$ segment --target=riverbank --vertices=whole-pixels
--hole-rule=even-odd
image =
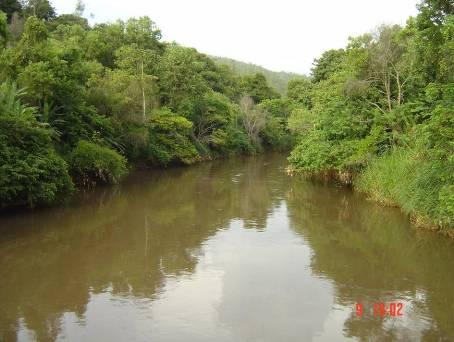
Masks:
[[[306,104],[306,110],[300,113],[296,127],[300,132],[297,143],[289,158],[292,168],[308,175],[326,177],[353,185],[357,191],[365,192],[371,199],[386,205],[398,206],[409,216],[415,225],[437,230],[452,237],[454,228],[454,88],[452,31],[453,5],[445,6],[433,0],[423,0],[418,6],[418,13],[407,21],[406,26],[380,26],[374,32],[351,38],[345,48],[325,51],[314,63],[312,83],[302,88],[299,99]]]
[[[419,155],[406,150],[397,150],[390,154],[373,160],[362,170],[356,172],[329,170],[318,172],[308,172],[289,166],[286,171],[291,174],[298,174],[314,180],[326,182],[335,182],[345,186],[352,187],[354,190],[365,194],[369,200],[377,202],[383,206],[400,208],[404,213],[408,215],[413,226],[435,231],[454,239],[454,231],[453,218],[451,214],[453,201],[452,192],[453,185],[449,180],[449,171],[443,163],[438,165],[429,160],[425,160]]]
[[[454,190],[453,175],[454,169],[449,161],[439,160],[421,152],[409,149],[397,149],[389,154],[372,160],[358,176],[355,182],[355,188],[365,193],[372,199],[384,205],[400,207],[404,212],[410,216],[412,222],[415,226],[437,231],[454,239]]]

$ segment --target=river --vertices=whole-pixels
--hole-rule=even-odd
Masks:
[[[101,188],[88,194],[80,194],[72,204],[57,208],[3,215],[0,219],[0,341],[315,341],[369,340],[374,341],[454,341],[454,242],[433,233],[412,228],[407,217],[396,208],[385,208],[346,188],[315,183],[285,173],[286,157],[276,154],[203,163],[191,167],[135,172],[117,187]]]

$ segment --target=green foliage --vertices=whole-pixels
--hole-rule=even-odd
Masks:
[[[62,25],[67,26],[78,25],[84,29],[89,29],[89,27],[88,20],[80,16],[72,14],[63,14],[58,16],[53,19],[48,23],[48,28],[49,26],[50,30],[55,30],[58,26]]]
[[[280,71],[280,72],[271,71],[262,67],[253,64],[237,61],[229,58],[213,56],[209,56],[218,64],[224,66],[230,69],[234,74],[238,76],[253,75],[259,73],[264,75],[267,81],[271,87],[277,91],[280,95],[285,96],[287,92],[287,86],[290,80],[301,77],[301,75],[294,73]]]
[[[5,13],[0,10],[0,48],[4,48],[6,45],[8,37],[7,21],[7,17],[6,13]]]
[[[306,172],[319,172],[323,170],[329,170],[333,167],[331,152],[332,145],[321,135],[316,131],[311,131],[308,135],[304,136],[295,149],[290,154],[289,161],[296,169],[305,171]]]
[[[21,13],[22,9],[21,3],[17,0],[2,0],[0,3],[0,11],[1,11],[7,14],[7,18],[9,24],[10,23],[14,13]]]
[[[201,159],[195,147],[190,140],[188,136],[192,128],[192,123],[187,119],[172,112],[168,108],[164,108],[154,113],[153,113],[149,123],[149,135],[148,156],[150,160],[156,164],[165,166],[172,163],[176,163],[191,164]]]
[[[126,159],[115,151],[106,147],[101,146],[97,144],[83,140],[80,140],[69,156],[70,173],[73,176],[77,183],[85,187],[92,187],[99,183],[114,184],[118,182],[127,172]]]
[[[276,148],[283,151],[291,149],[295,142],[295,137],[289,129],[289,122],[288,122],[291,109],[295,105],[286,99],[280,99],[264,100],[259,106],[267,115],[265,128],[262,134],[262,137],[265,143],[272,148]]]
[[[267,99],[271,99],[278,98],[279,94],[268,85],[265,77],[262,73],[258,73],[253,75],[247,75],[242,78],[241,86],[243,93],[248,95],[253,99],[255,103],[259,103]]]
[[[312,70],[312,76],[313,82],[318,82],[329,79],[330,77],[340,69],[345,53],[343,49],[337,50],[329,50],[323,53],[322,56],[314,61],[314,66]]]
[[[266,144],[272,148],[275,148],[283,151],[291,149],[293,147],[295,138],[289,131],[287,127],[287,123],[285,119],[279,117],[269,116],[266,121],[266,125],[265,129],[263,133],[263,138]]]
[[[375,32],[351,39],[345,50],[330,50],[317,59],[313,71],[313,86],[295,81],[289,84],[289,97],[302,104],[304,109],[298,108],[292,110],[288,122],[289,129],[299,135],[299,142],[288,159],[294,168],[312,175],[330,175],[351,182],[351,175],[357,175],[356,186],[373,198],[387,204],[398,205],[421,223],[453,228],[454,140],[454,98],[452,58],[454,51],[453,38],[453,6],[447,1],[426,0],[419,5],[420,12],[416,18],[411,18],[405,28],[394,26],[382,26]]]
[[[230,153],[235,154],[252,154],[256,152],[256,149],[246,133],[243,129],[237,125],[229,125],[226,130],[224,138],[225,144],[223,152],[230,154]]]
[[[34,115],[34,109],[22,105],[18,98],[21,94],[13,84],[2,83],[0,90],[0,198],[1,207],[18,206],[25,206],[32,207],[39,205],[53,203],[64,195],[71,193],[73,186],[67,170],[67,166],[64,160],[56,154],[52,144],[52,131],[36,121]]]
[[[201,74],[204,69],[204,64],[199,57],[195,50],[175,45],[172,45],[167,47],[159,65],[159,84],[161,91],[161,100],[163,104],[168,106],[171,110],[186,114],[192,110],[192,100],[200,96],[209,89],[208,85],[205,81]]]
[[[12,78],[26,93],[10,85],[14,92],[22,94],[22,102],[8,92],[1,91],[0,96],[4,103],[3,114],[20,113],[49,131],[49,148],[53,159],[61,162],[65,173],[66,166],[57,153],[70,163],[70,173],[78,185],[92,186],[98,183],[116,183],[125,172],[126,162],[124,155],[133,163],[158,165],[187,164],[237,153],[252,153],[261,150],[261,146],[287,148],[293,138],[286,127],[291,105],[285,101],[269,100],[279,97],[261,74],[240,79],[228,68],[215,64],[209,57],[189,48],[161,42],[161,33],[152,20],[147,17],[92,26],[82,17],[83,5],[80,1],[74,14],[56,15],[49,1],[45,0],[24,1],[24,23],[23,30],[16,14],[10,26],[14,31],[6,49],[0,49],[0,82]],[[241,108],[240,98],[245,91],[263,103],[263,108],[251,101],[247,107]],[[0,34],[5,38],[1,26],[6,28],[6,15],[2,15]]]
[[[25,0],[23,3],[23,13],[27,16],[34,16],[41,19],[48,21],[55,18],[56,14],[55,10],[50,1],[46,0]]]
[[[24,105],[20,99],[22,97],[25,95],[25,91],[22,89],[18,89],[16,83],[5,82],[0,85],[0,113],[4,115],[18,116],[25,117],[32,117],[35,112],[35,108]]]
[[[296,135],[303,135],[310,131],[315,127],[316,119],[314,113],[306,108],[301,108],[297,107],[292,110],[289,116],[287,125],[290,132]]]
[[[287,96],[294,101],[304,106],[304,107],[311,108],[312,106],[312,85],[311,81],[305,78],[296,78],[289,81],[288,85]]]
[[[209,148],[216,150],[222,150],[227,143],[227,136],[225,133],[226,127],[232,123],[234,119],[234,109],[232,104],[228,98],[221,94],[213,92],[209,92],[195,101],[194,109],[189,118],[190,118],[194,125],[194,134],[195,138],[199,143],[203,144]]]
[[[453,184],[454,165],[452,159],[448,167],[440,161],[434,160],[423,150],[397,149],[391,153],[380,158],[374,159],[357,180],[357,187],[361,190],[369,193],[372,198],[389,205],[399,205],[408,213],[416,217],[432,221],[441,226],[452,227],[454,214],[454,193]]]

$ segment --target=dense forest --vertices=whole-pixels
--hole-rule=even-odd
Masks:
[[[243,62],[235,60],[230,58],[214,56],[209,56],[218,64],[223,65],[227,65],[231,69],[233,73],[242,76],[249,75],[253,75],[259,73],[264,75],[267,81],[271,87],[278,91],[278,93],[284,96],[287,94],[287,86],[289,81],[296,78],[305,78],[306,76],[295,73],[280,71],[278,72],[269,70],[265,68],[258,65]]]
[[[58,15],[48,0],[6,0],[0,4],[0,200],[2,208],[45,205],[63,200],[76,189],[117,182],[133,167],[163,166],[185,164],[238,154],[254,154],[270,148],[291,151],[289,159],[292,170],[310,177],[335,179],[369,194],[371,198],[386,204],[400,206],[419,224],[452,232],[454,212],[454,6],[451,0],[425,0],[420,3],[418,15],[408,19],[406,27],[382,26],[373,32],[351,38],[344,49],[328,50],[315,60],[311,77],[299,77],[289,80],[286,97],[271,87],[263,73],[239,72],[193,49],[162,41],[161,32],[149,17],[92,25],[83,17],[84,5],[79,0],[74,13]]]
[[[83,16],[84,5],[79,1],[74,13],[58,15],[48,0],[33,0],[22,2],[12,0],[1,3],[0,26],[1,41],[0,62],[0,202],[2,207],[46,205],[64,199],[77,188],[90,187],[102,183],[116,183],[133,166],[165,166],[175,164],[191,164],[198,161],[236,154],[253,154],[271,146],[278,148],[290,148],[292,141],[285,121],[285,103],[261,73],[238,78],[227,66],[218,66],[207,56],[193,49],[162,41],[160,31],[149,17],[90,26]]]
[[[327,51],[315,61],[311,82],[303,83],[288,95],[305,103],[306,107],[301,113],[300,128],[300,138],[289,159],[293,168],[311,176],[335,178],[343,183],[353,183],[356,188],[367,193],[372,198],[386,204],[399,206],[412,217],[415,223],[448,231],[454,226],[454,5],[451,0],[424,0],[418,6],[419,13],[414,17],[409,18],[405,27],[393,26],[381,26],[374,32],[350,39],[347,48]]]

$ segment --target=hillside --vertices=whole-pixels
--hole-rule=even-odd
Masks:
[[[262,73],[266,78],[270,85],[275,89],[282,95],[286,95],[288,81],[296,77],[305,77],[304,75],[296,74],[297,73],[283,72],[284,71],[278,72],[272,71],[260,66],[251,63],[247,63],[224,57],[210,56],[217,64],[221,64],[228,65],[233,71],[235,73],[239,75],[246,75],[258,73]]]

